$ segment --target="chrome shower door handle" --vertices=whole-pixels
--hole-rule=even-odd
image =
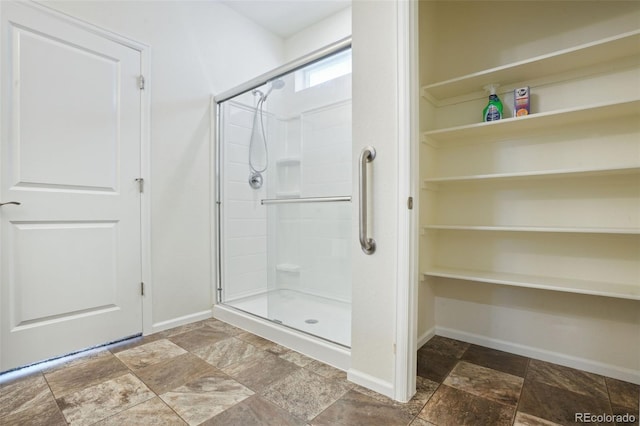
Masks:
[[[376,243],[374,239],[368,237],[367,226],[367,189],[367,164],[375,160],[376,152],[372,146],[368,146],[363,148],[359,157],[359,238],[362,250],[365,254],[369,255],[374,253],[376,249]]]
[[[18,206],[22,204],[19,202],[13,201],[9,201],[11,202],[0,203],[0,207],[4,206],[5,205],[16,205]]]

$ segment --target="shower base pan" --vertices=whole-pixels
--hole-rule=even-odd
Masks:
[[[351,305],[347,303],[291,290],[273,290],[261,294],[235,300],[214,306],[214,317],[268,339],[343,370],[348,370],[350,362]]]

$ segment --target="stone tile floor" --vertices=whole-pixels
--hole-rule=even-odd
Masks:
[[[0,425],[240,425],[382,425],[537,425],[574,424],[574,412],[638,415],[640,386],[580,371],[436,336],[418,351],[418,392],[409,403],[401,404],[349,382],[343,372],[222,322],[211,319],[92,351],[55,364],[43,364],[20,377],[10,373],[0,377]]]
[[[640,393],[640,386],[614,379],[562,366],[441,337],[436,336],[418,350],[418,375],[425,379],[440,384],[419,414],[420,425],[520,425],[524,426],[545,425],[571,425],[588,423],[576,417],[576,413],[588,413],[594,416],[610,415],[632,416],[636,421],[618,424],[638,424]],[[592,424],[616,424],[612,422],[600,421]]]

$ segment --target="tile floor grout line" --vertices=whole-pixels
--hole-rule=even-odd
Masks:
[[[346,391],[345,394],[344,394],[337,399],[326,407],[319,413],[311,419],[310,420],[306,420],[306,423],[310,425],[313,425],[313,421],[316,419],[320,416],[331,407],[337,403],[340,399],[346,395]]]
[[[515,425],[516,418],[519,411],[519,408],[524,390],[525,385],[526,381],[526,377],[528,373],[530,362],[531,362],[531,358],[527,357],[527,361],[523,379],[522,388],[521,386],[520,392],[518,396],[517,402],[513,416],[512,423],[512,425]]]
[[[49,382],[46,377],[43,370],[42,370],[37,373],[41,375],[44,380],[49,390],[50,394],[53,399],[60,414],[67,425],[69,425],[70,424],[63,412],[53,391]]]
[[[428,403],[434,396],[443,384],[443,382],[440,382],[434,391],[429,397],[421,409],[416,416],[416,418],[420,416],[419,415],[424,409]],[[440,426],[436,423],[430,422],[437,426]],[[427,421],[426,419],[420,418],[423,420]]]
[[[186,419],[185,419],[170,405],[165,402],[160,395],[157,395],[157,398],[166,406],[181,420],[187,425],[189,425],[189,424]]]
[[[278,408],[276,409],[281,409],[288,413],[289,415],[295,419],[303,422],[306,424],[311,424],[308,420],[300,418],[292,413],[288,410],[285,410],[280,407],[279,406],[268,399],[259,394],[255,394],[255,396],[265,401],[272,406]]]
[[[159,394],[149,387],[149,386],[130,366],[126,364],[114,353],[109,349],[109,352],[120,362],[125,366],[134,377],[142,382],[155,396],[157,398],[166,406],[181,420],[188,425],[188,422],[173,409],[170,405],[165,402]],[[123,352],[127,350],[136,348],[152,342],[142,343],[142,339],[140,342],[141,344],[124,350]],[[130,409],[133,407],[130,407],[126,409],[106,418],[112,417]],[[135,405],[134,407],[144,403],[154,398],[152,397]],[[93,424],[100,422],[107,419],[103,419]],[[189,350],[187,353],[191,353]]]
[[[173,409],[175,408],[172,407],[164,401],[161,396],[147,385],[142,378],[137,375],[134,371],[130,369],[132,374],[146,386],[155,396],[156,397],[166,406],[180,419],[188,425],[188,422]],[[149,400],[154,398],[150,398],[150,399],[145,401],[143,402],[148,402]]]
[[[609,409],[610,409],[612,414],[614,414],[613,411],[613,404],[611,398],[611,393],[609,387],[608,380],[607,382],[606,377],[603,376],[603,379],[605,384],[605,388],[607,392],[608,401],[609,405]]]

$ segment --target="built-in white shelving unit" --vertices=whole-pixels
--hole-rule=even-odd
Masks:
[[[447,76],[448,67],[423,60],[421,96],[421,207],[421,272],[427,277],[484,282],[496,284],[640,300],[640,29],[623,30],[617,35],[614,30],[599,38],[568,43],[561,39],[562,48],[530,49],[535,54],[500,63],[501,55],[495,55],[497,63],[478,70],[453,58],[451,68],[469,68],[471,72]],[[514,87],[531,86],[531,114],[487,123],[478,122],[487,96],[482,86],[500,83],[499,93],[508,113]],[[598,275],[593,281],[575,278],[562,263],[584,265],[589,257],[598,257]],[[504,42],[506,57],[521,50],[516,36],[512,42]],[[428,39],[426,51],[443,52],[438,40]],[[517,251],[518,261],[510,263],[490,260],[517,256],[510,251]],[[546,267],[532,264],[540,261],[552,264],[546,276]],[[458,7],[443,1],[444,9]],[[496,48],[490,41],[486,49]],[[434,13],[442,6],[432,6]]]
[[[492,122],[482,122],[448,128],[427,131],[423,132],[422,142],[427,143],[442,143],[452,140],[464,140],[471,141],[493,139],[499,139],[510,137],[519,133],[545,128],[573,125],[595,121],[605,121],[613,118],[628,117],[640,120],[640,99],[630,99],[620,101],[592,104],[533,114],[522,117],[514,117]]]
[[[521,86],[523,82],[538,81],[565,72],[569,72],[595,65],[610,63],[616,60],[637,54],[637,50],[640,43],[640,31],[633,31],[625,33],[545,54],[488,69],[482,70],[462,76],[429,84],[423,87],[423,94],[437,101],[475,93],[479,93],[484,96],[483,86],[499,82],[502,86],[517,87]]]
[[[446,268],[436,268],[425,270],[424,275],[434,277],[466,280],[511,286],[533,288],[545,290],[559,291],[627,299],[640,300],[640,287],[632,284],[622,284],[607,282],[570,279],[559,277],[550,277],[489,271]]]
[[[528,232],[551,233],[573,233],[596,234],[623,234],[636,235],[640,234],[640,228],[608,228],[568,227],[519,226],[492,226],[480,225],[476,226],[472,225],[428,225],[423,228],[426,230],[451,230],[474,231],[510,232]]]
[[[539,170],[522,172],[484,174],[456,176],[429,178],[424,180],[423,184],[436,183],[461,182],[500,180],[512,180],[545,179],[578,178],[596,176],[619,175],[639,175],[640,179],[640,165],[629,165],[625,166],[618,166],[584,169],[545,170]]]

